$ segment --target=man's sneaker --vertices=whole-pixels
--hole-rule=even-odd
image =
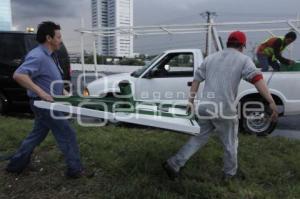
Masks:
[[[17,174],[17,175],[21,174],[24,169],[17,170],[13,169],[9,168],[11,167],[6,167],[5,170],[7,173],[13,174]]]
[[[13,159],[11,156],[9,159],[10,160],[8,164],[7,164],[5,169],[7,173],[20,174],[27,168],[31,161],[31,154],[30,154],[25,156],[25,155],[20,158],[16,159],[18,158]]]
[[[174,181],[177,177],[179,177],[180,172],[175,170],[172,166],[171,167],[167,161],[165,161],[162,165],[163,168],[167,174],[170,179]]]
[[[82,171],[77,172],[73,172],[67,171],[65,174],[66,177],[68,178],[75,179],[83,177],[90,178],[94,177],[95,173],[94,171],[80,170]]]

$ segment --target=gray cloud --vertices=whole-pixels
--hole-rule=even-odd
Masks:
[[[203,19],[198,15],[202,12],[208,10],[217,12],[218,14],[217,20],[220,21],[230,20],[241,21],[260,19],[260,20],[276,18],[295,18],[297,13],[300,12],[299,8],[300,4],[299,0],[263,0],[265,1],[257,0],[246,1],[236,0],[184,0],[186,1],[178,0],[151,0],[153,1],[145,0],[136,0],[134,12],[136,25],[154,24],[175,23],[188,23],[203,22]]]
[[[152,0],[134,0],[134,25],[172,24],[201,23],[205,21],[199,14],[204,11],[208,10],[217,12],[218,15],[215,20],[219,22],[226,21],[243,21],[268,20],[295,18],[297,13],[299,13],[300,4],[299,0],[249,0],[247,1],[235,0]],[[64,41],[67,46],[72,51],[78,52],[80,48],[80,38],[78,33],[73,31],[80,26],[81,17],[85,20],[85,27],[89,28],[91,25],[91,10],[90,8],[91,0],[12,0],[13,18],[14,25],[21,30],[28,26],[36,27],[37,24],[44,20],[52,20],[62,25]],[[174,36],[160,36],[144,38],[136,38],[134,46],[136,52],[148,53],[153,54],[169,48],[189,48],[202,47],[204,40],[198,35],[185,35],[180,37]],[[249,40],[254,45],[264,39],[269,35],[262,33],[256,34],[249,34]],[[86,38],[86,50],[91,49],[90,39]],[[226,33],[221,36],[226,39]],[[250,47],[246,49],[250,50]]]
[[[28,18],[50,17],[59,17],[57,18],[66,17],[68,18],[78,16],[78,11],[80,3],[80,0],[47,0],[12,0],[12,8],[17,12],[13,12],[15,18],[25,18],[30,17]]]

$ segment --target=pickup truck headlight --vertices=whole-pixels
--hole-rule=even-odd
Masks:
[[[83,96],[87,96],[86,97],[90,95],[89,92],[90,91],[86,88],[84,88],[83,92]]]

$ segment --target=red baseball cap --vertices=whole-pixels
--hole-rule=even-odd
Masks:
[[[244,33],[240,31],[235,31],[231,33],[230,34],[228,38],[228,43],[239,43],[246,47],[246,37],[245,33]]]

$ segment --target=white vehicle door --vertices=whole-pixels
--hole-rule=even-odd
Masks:
[[[274,72],[274,74],[268,86],[269,86],[270,90],[272,91],[280,97],[285,100],[284,114],[287,115],[299,115],[300,113],[300,94],[299,90],[300,86],[300,72],[296,71],[295,72],[289,71],[291,72],[285,71],[282,71],[278,72]]]
[[[136,100],[150,101],[161,102],[177,102],[181,101],[186,102],[189,92],[191,84],[193,79],[194,63],[195,62],[193,52],[176,52],[168,54],[162,59],[153,67],[149,70],[137,80],[134,88]]]

